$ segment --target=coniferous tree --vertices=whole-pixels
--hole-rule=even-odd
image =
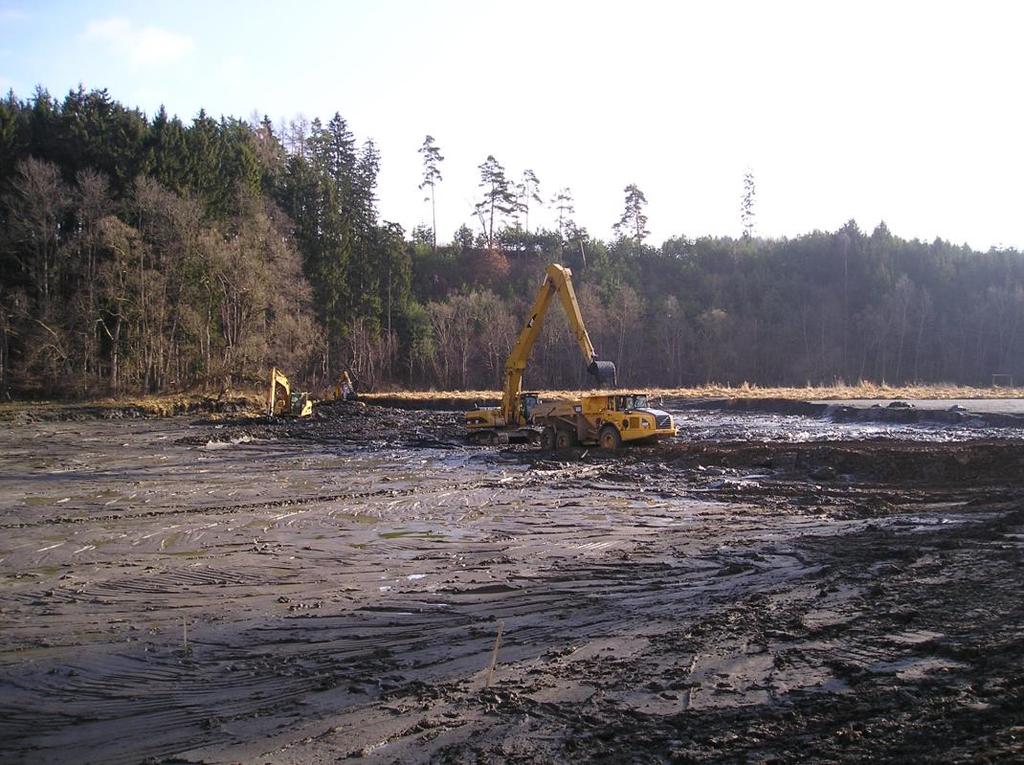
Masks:
[[[570,187],[564,187],[552,198],[552,203],[557,211],[558,215],[557,220],[557,224],[559,236],[565,239],[567,232],[573,225],[573,217],[575,213],[574,201]]]
[[[717,382],[798,385],[860,379],[896,383],[919,381],[990,384],[994,374],[1024,378],[1024,254],[1012,249],[977,251],[943,241],[903,240],[882,223],[866,234],[853,220],[834,233],[815,232],[786,239],[759,239],[756,250],[727,237],[671,238],[658,250],[646,249],[645,201],[636,186],[627,189],[627,207],[610,247],[577,227],[569,189],[554,195],[558,232],[501,227],[518,201],[501,197],[505,171],[491,156],[480,212],[494,218],[479,237],[463,225],[450,246],[436,246],[433,230],[413,231],[409,242],[399,226],[379,221],[375,192],[381,156],[371,141],[359,143],[341,116],[276,130],[265,120],[211,119],[204,111],[186,123],[162,109],[151,120],[100,91],[74,90],[61,100],[39,88],[30,99],[0,99],[0,395],[97,394],[257,381],[272,363],[315,385],[344,365],[373,382],[489,388],[500,384],[501,363],[536,286],[538,261],[556,258],[576,267],[577,293],[595,345],[643,384],[673,385]],[[580,384],[571,334],[555,321],[538,344],[530,384],[560,388]]]
[[[529,210],[531,201],[542,204],[540,193],[539,182],[533,170],[527,168],[523,173],[520,181],[515,187],[516,207],[515,211],[518,227],[518,213],[523,213],[525,221],[524,230],[529,234]]]
[[[429,187],[429,196],[423,200],[431,202],[432,214],[432,247],[435,254],[437,250],[436,195],[436,185],[443,180],[439,167],[444,158],[433,137],[428,134],[418,151],[423,157],[423,178],[418,188],[422,190]]]
[[[756,189],[755,182],[752,170],[747,169],[744,175],[743,184],[743,193],[741,201],[741,222],[743,230],[743,237],[747,239],[751,238],[753,233],[755,220],[755,203]]]
[[[618,236],[631,238],[634,242],[636,255],[640,254],[644,238],[650,234],[646,227],[648,219],[644,211],[647,201],[642,191],[634,184],[630,184],[624,189],[625,195],[624,211],[614,229]]]
[[[511,214],[516,208],[516,200],[502,165],[492,155],[488,155],[484,163],[478,166],[481,176],[478,186],[483,189],[483,199],[476,204],[476,211],[479,216],[488,248],[493,248],[496,218]]]
[[[185,193],[189,187],[188,169],[187,165],[188,157],[185,127],[177,117],[170,118],[162,104],[150,127],[147,145],[149,173],[165,187],[179,194]]]

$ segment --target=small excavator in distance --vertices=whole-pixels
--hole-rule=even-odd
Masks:
[[[270,383],[267,400],[267,413],[268,417],[281,416],[305,417],[311,415],[313,406],[308,393],[292,391],[289,378],[282,372],[275,367],[270,370]]]
[[[553,263],[546,268],[545,277],[532,306],[530,315],[506,361],[502,398],[500,407],[480,407],[465,413],[465,423],[471,439],[479,443],[491,444],[534,441],[542,434],[542,430],[532,424],[533,413],[541,401],[536,393],[522,391],[522,376],[531,351],[541,330],[552,299],[557,295],[567,316],[570,327],[588,364],[587,369],[600,386],[614,386],[616,381],[615,364],[598,359],[584,324],[572,284],[570,269]]]

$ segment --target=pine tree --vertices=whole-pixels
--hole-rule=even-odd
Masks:
[[[529,213],[530,201],[532,200],[539,204],[543,204],[539,192],[539,181],[532,169],[526,169],[523,173],[521,181],[516,186],[516,214],[522,212],[525,217],[525,231],[529,234]]]
[[[558,191],[551,201],[558,213],[557,224],[559,236],[563,239],[567,238],[567,231],[573,224],[573,216],[575,212],[573,196],[570,187],[565,187]]]
[[[437,250],[436,223],[436,185],[443,180],[439,167],[440,163],[445,159],[432,136],[428,134],[418,152],[423,156],[423,179],[418,188],[422,190],[429,187],[430,191],[429,197],[425,197],[424,201],[430,201],[432,206],[432,245],[435,255]]]
[[[624,189],[625,195],[625,204],[624,211],[618,223],[613,228],[618,236],[631,238],[635,241],[636,254],[640,255],[643,239],[651,233],[646,229],[648,219],[643,211],[647,201],[642,191],[634,184],[630,184]]]
[[[755,218],[755,206],[756,188],[754,178],[752,171],[748,168],[744,174],[743,185],[743,194],[741,202],[741,220],[743,231],[743,238],[750,239],[753,233]]]
[[[481,174],[481,179],[479,185],[484,191],[484,197],[475,207],[486,236],[488,248],[492,248],[494,240],[494,228],[496,215],[508,215],[516,210],[516,200],[513,194],[503,166],[497,161],[493,155],[489,155],[483,164],[478,166]],[[487,220],[483,219],[486,213]]]

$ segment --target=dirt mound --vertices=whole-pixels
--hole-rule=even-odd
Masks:
[[[237,442],[242,439],[301,441],[322,444],[341,444],[380,447],[386,445],[413,447],[462,448],[466,443],[465,435],[459,418],[451,413],[401,410],[367,404],[361,401],[317,402],[310,417],[236,417],[226,421],[198,421],[196,425],[212,427],[210,431],[186,436],[179,440],[182,444],[202,445],[210,441]]]
[[[839,402],[817,402],[778,398],[729,398],[696,399],[673,397],[663,397],[661,406],[680,411],[721,411],[731,413],[766,413],[830,419],[837,422],[872,422],[898,424],[932,424],[941,425],[968,424],[980,427],[1024,427],[1024,417],[1019,414],[984,411],[975,412],[956,405],[943,408],[918,408],[912,401],[892,400],[887,405],[855,406]]]
[[[1017,485],[1024,484],[1024,442],[1013,440],[1000,441],[977,441],[941,444],[891,441],[840,443],[807,442],[798,444],[744,443],[666,443],[642,453],[644,457],[653,457],[671,464],[689,467],[706,466],[767,468],[784,475],[805,474],[819,480],[842,478],[891,482],[906,484],[928,483],[933,485],[998,483]]]
[[[233,416],[258,413],[264,405],[261,396],[249,393],[240,394],[163,396],[137,399],[116,399],[88,402],[18,402],[0,406],[0,421],[21,424],[37,422],[50,422],[160,418],[189,415],[210,414],[229,415]]]

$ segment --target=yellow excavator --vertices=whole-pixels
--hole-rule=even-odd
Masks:
[[[358,397],[356,392],[355,385],[347,370],[343,370],[339,376],[333,389],[332,394],[334,400],[356,401]]]
[[[471,438],[480,443],[495,444],[499,443],[533,441],[541,435],[542,430],[532,424],[533,412],[541,403],[537,393],[522,391],[522,377],[528,358],[542,327],[553,298],[557,295],[566,314],[572,331],[588,365],[587,370],[601,386],[616,384],[615,364],[598,359],[584,324],[572,284],[570,269],[553,263],[546,268],[545,277],[532,306],[530,315],[506,361],[502,398],[500,407],[480,407],[465,413],[465,423]]]
[[[594,392],[572,400],[542,402],[537,393],[521,391],[522,376],[531,350],[538,336],[553,297],[557,293],[590,372],[600,386],[616,386],[616,369],[612,362],[598,360],[585,326],[573,288],[570,269],[553,263],[547,267],[545,278],[534,302],[530,316],[506,362],[502,401],[500,407],[477,408],[465,414],[465,422],[471,437],[478,442],[490,444],[539,440],[542,449],[557,449],[594,445],[613,451],[628,442],[645,442],[676,435],[675,426],[671,414],[651,407],[645,394],[620,392]]]
[[[281,416],[289,416],[304,417],[312,414],[312,402],[307,392],[293,392],[288,377],[275,367],[270,371],[270,384],[268,394],[268,402],[267,413],[268,417]]]

